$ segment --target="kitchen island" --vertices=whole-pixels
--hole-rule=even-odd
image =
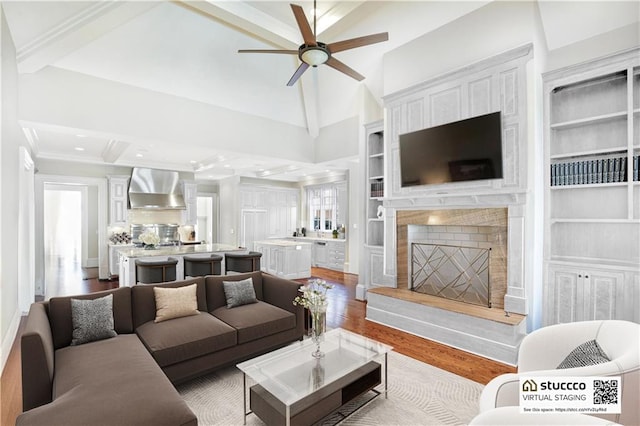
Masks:
[[[254,249],[262,254],[261,270],[268,273],[287,279],[294,279],[307,278],[311,276],[311,243],[280,239],[254,241]]]
[[[224,256],[226,252],[246,252],[246,249],[224,244],[215,243],[213,244],[167,246],[160,247],[150,250],[142,248],[136,248],[120,249],[118,253],[120,257],[120,266],[119,283],[120,287],[137,285],[135,259],[156,260],[163,260],[170,257],[178,260],[176,267],[176,279],[181,280],[185,278],[183,257],[186,255],[199,255],[216,254]]]

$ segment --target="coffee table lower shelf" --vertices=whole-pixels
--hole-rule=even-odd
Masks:
[[[314,424],[357,397],[371,390],[379,394],[374,388],[381,383],[381,365],[375,361],[371,361],[332,383],[319,389],[293,404],[288,410],[286,405],[258,384],[251,386],[249,393],[250,397],[250,410],[268,425],[292,425],[301,426]]]

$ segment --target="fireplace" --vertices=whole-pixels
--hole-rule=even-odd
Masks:
[[[411,269],[410,282],[411,290],[417,292],[487,307],[491,307],[490,296],[490,260],[491,248],[484,248],[470,246],[411,242]]]
[[[507,208],[482,208],[477,209],[423,210],[402,210],[397,212],[397,287],[470,304],[503,309],[507,286],[507,222]]]

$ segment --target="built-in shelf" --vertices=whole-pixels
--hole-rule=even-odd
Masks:
[[[371,180],[379,180],[384,179],[384,176],[382,175],[378,175],[380,176],[372,176],[368,178]]]
[[[384,157],[384,153],[380,152],[382,153],[378,153],[369,155],[369,158],[377,158]]]
[[[584,184],[564,185],[550,186],[550,190],[569,190],[573,189],[596,188],[600,188],[615,187],[626,186],[628,182],[624,181],[625,182],[613,182],[609,183],[591,184]]]
[[[605,155],[613,155],[626,153],[627,149],[626,144],[625,146],[621,146],[610,148],[597,149],[593,150],[579,151],[560,154],[555,154],[550,156],[550,160],[565,159],[569,159],[573,158],[590,156]]]
[[[545,279],[544,283],[545,325],[561,322],[593,320],[605,318],[627,320],[636,318],[635,290],[640,263],[640,197],[639,182],[633,181],[633,159],[640,147],[638,135],[640,80],[638,76],[640,65],[639,49],[632,49],[613,58],[597,60],[578,68],[552,71],[545,76],[545,102],[550,108],[546,116],[545,151],[549,153],[545,160],[546,169],[545,202]]]
[[[552,124],[550,127],[554,130],[566,129],[574,127],[601,123],[621,119],[625,119],[627,116],[627,110],[618,112],[579,119],[573,120]]]

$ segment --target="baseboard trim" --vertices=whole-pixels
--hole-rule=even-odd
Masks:
[[[0,352],[0,371],[4,372],[4,368],[8,359],[11,349],[16,338],[22,314],[18,308],[16,311],[5,336],[2,341],[2,344]]]

